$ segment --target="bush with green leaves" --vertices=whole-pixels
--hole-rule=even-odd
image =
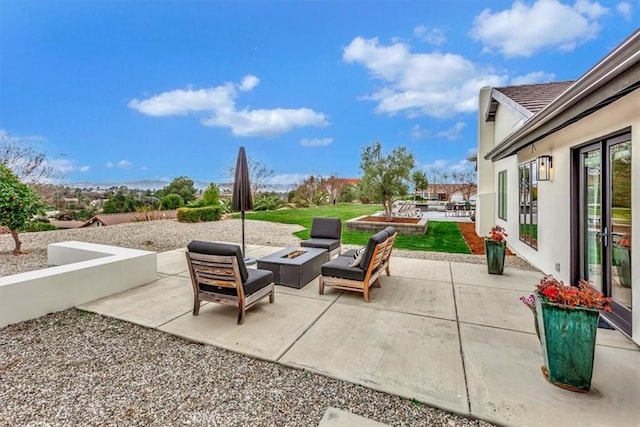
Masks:
[[[253,200],[253,211],[259,211],[276,210],[284,206],[285,202],[282,198],[277,195],[271,194],[261,194]]]
[[[178,194],[173,193],[165,196],[161,198],[160,203],[161,209],[166,210],[170,210],[177,209],[184,206],[184,201],[182,197]]]
[[[192,223],[208,221],[216,221],[220,219],[222,214],[222,209],[218,206],[208,206],[204,207],[200,207],[196,208],[184,207],[177,209],[177,220],[180,222],[187,222]]]
[[[21,232],[36,232],[56,230],[60,229],[54,225],[47,222],[31,221],[19,230]]]
[[[232,199],[230,198],[221,198],[220,201],[220,206],[223,214],[226,214],[233,213],[232,203]]]
[[[203,206],[218,206],[220,203],[220,191],[218,186],[214,183],[210,183],[208,187],[204,190],[203,194],[202,199]]]
[[[13,254],[18,256],[21,252],[21,243],[19,239],[19,231],[26,226],[33,217],[43,211],[44,204],[36,192],[26,184],[22,183],[18,177],[8,168],[4,164],[0,163],[0,224],[8,228],[14,240],[15,246]]]

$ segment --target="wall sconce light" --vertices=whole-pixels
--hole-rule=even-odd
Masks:
[[[551,178],[552,161],[552,157],[548,155],[542,155],[537,158],[537,176],[539,181],[549,181]]]

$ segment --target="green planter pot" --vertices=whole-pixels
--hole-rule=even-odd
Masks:
[[[630,252],[630,248],[623,246],[618,246],[614,245],[613,250],[614,263],[619,280],[621,286],[629,288],[631,287],[631,273]]]
[[[573,391],[586,392],[590,390],[591,384],[598,319],[599,314],[598,310],[581,307],[570,308],[544,301],[540,295],[536,293],[536,312],[544,363],[542,370],[545,377],[549,382],[559,387]]]
[[[498,241],[489,239],[485,239],[484,243],[487,265],[489,274],[495,274],[502,275],[504,270],[505,257],[506,251],[506,241]]]

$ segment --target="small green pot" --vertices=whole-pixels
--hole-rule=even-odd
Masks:
[[[622,246],[615,246],[614,244],[613,251],[614,263],[618,277],[620,285],[624,287],[631,288],[631,273],[630,252],[630,248]]]
[[[598,310],[581,307],[572,308],[544,301],[543,297],[536,291],[536,311],[544,362],[542,371],[546,379],[551,383],[559,387],[573,391],[586,392],[590,390],[593,370],[594,355],[599,314]]]
[[[487,265],[489,274],[493,274],[502,275],[504,270],[505,257],[506,251],[506,241],[498,241],[489,239],[485,239],[484,242]]]

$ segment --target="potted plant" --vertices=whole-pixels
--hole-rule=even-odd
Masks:
[[[616,242],[613,243],[613,263],[616,267],[616,270],[620,285],[624,287],[630,288],[631,286],[630,242],[629,238],[625,236]]]
[[[490,234],[484,238],[484,243],[487,265],[489,274],[496,274],[501,275],[503,274],[506,250],[506,238],[508,235],[503,227],[496,224],[491,230]]]
[[[598,324],[599,310],[610,311],[610,299],[591,287],[589,282],[581,280],[578,286],[567,285],[551,276],[544,276],[537,285],[533,300],[529,298],[520,298],[535,313],[536,327],[542,347],[544,364],[542,368],[543,375],[552,384],[572,391],[585,392],[590,390],[593,368],[596,336]]]

